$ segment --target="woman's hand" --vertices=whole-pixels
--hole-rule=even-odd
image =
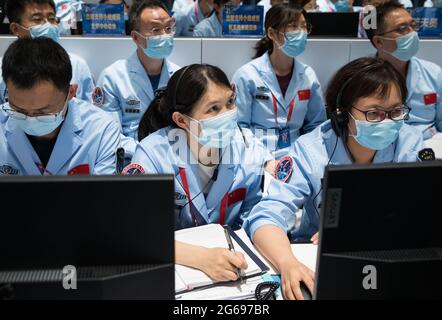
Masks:
[[[238,279],[238,268],[242,270],[247,269],[247,264],[243,254],[238,252],[234,253],[224,248],[204,248],[201,252],[199,259],[199,269],[209,276],[212,280],[219,281],[226,281],[230,280],[233,281]]]
[[[285,299],[292,300],[304,300],[303,294],[301,290],[301,283],[302,281],[313,295],[314,279],[314,273],[310,269],[300,262],[294,258],[282,264],[280,269],[281,277],[282,291]]]
[[[311,239],[311,241],[314,245],[318,245],[319,239],[319,232],[315,233]]]

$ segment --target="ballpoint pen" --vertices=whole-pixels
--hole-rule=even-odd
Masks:
[[[230,251],[236,254],[236,252],[230,235],[229,230],[229,226],[225,225],[223,226],[225,235],[228,245]],[[242,284],[244,281],[244,275],[240,268],[237,268],[237,273],[238,279],[240,279]]]

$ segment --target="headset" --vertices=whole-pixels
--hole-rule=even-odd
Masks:
[[[346,126],[348,123],[348,114],[342,112],[340,107],[342,102],[342,97],[345,90],[351,82],[355,77],[379,67],[379,64],[371,64],[366,66],[361,69],[355,74],[347,79],[341,87],[337,95],[336,100],[336,109],[331,112],[329,110],[329,116],[331,121],[332,127],[338,137],[343,137]]]

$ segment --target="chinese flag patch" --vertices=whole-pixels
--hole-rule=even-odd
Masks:
[[[437,94],[435,93],[431,93],[429,94],[425,94],[424,97],[424,101],[425,105],[427,105],[436,104],[437,102]]]
[[[310,90],[308,89],[304,90],[299,90],[298,93],[299,100],[302,101],[309,100],[310,98]]]
[[[86,175],[90,174],[89,164],[82,164],[68,171],[68,175]]]

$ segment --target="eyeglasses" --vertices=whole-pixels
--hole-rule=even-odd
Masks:
[[[37,120],[38,121],[48,123],[55,122],[60,113],[61,112],[65,110],[67,103],[67,98],[66,96],[65,103],[62,110],[57,113],[52,113],[38,114],[30,116],[30,115],[17,111],[10,107],[10,103],[8,102],[1,105],[1,109],[9,116],[14,119],[19,120],[25,120],[29,117]]]
[[[408,120],[411,109],[404,105],[393,109],[389,111],[383,110],[377,108],[383,108],[379,106],[373,107],[376,109],[365,111],[359,109],[355,107],[352,108],[357,110],[365,115],[366,121],[371,122],[380,122],[384,120],[388,117],[390,119],[394,121]]]
[[[289,27],[291,30],[286,32],[297,32],[303,31],[307,33],[308,34],[310,34],[312,30],[312,25],[309,23],[303,23],[303,24],[296,26],[290,25],[286,28],[288,29]],[[285,32],[279,32],[279,33],[284,35],[284,36],[286,39]]]
[[[408,34],[410,30],[418,32],[421,28],[421,25],[419,24],[414,20],[413,20],[409,23],[404,23],[400,25],[394,29],[383,33],[377,34],[378,36],[382,36],[389,33],[394,32],[404,35]]]
[[[176,30],[176,22],[175,18],[172,17],[170,21],[164,25],[162,26],[155,26],[147,32],[148,33],[143,36],[147,37],[154,36],[158,36],[164,34],[174,34]]]

